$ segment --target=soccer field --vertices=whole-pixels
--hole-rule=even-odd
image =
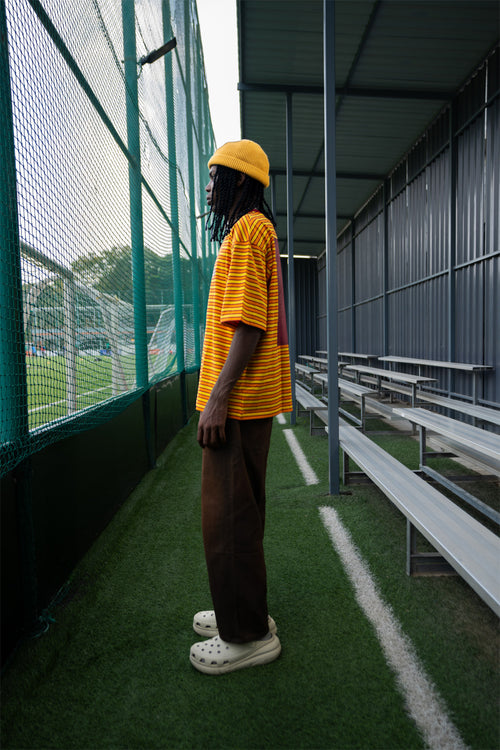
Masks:
[[[29,424],[30,429],[40,426],[68,414],[66,359],[61,355],[49,356],[27,357],[27,377]],[[76,389],[76,408],[80,410],[98,403],[112,396],[112,360],[109,356],[78,355],[76,359],[75,385]],[[134,356],[128,356],[121,359],[124,382],[121,387],[125,391],[134,386],[135,379]]]
[[[136,383],[135,362],[135,355],[130,353],[122,354],[113,361],[113,357],[86,352],[76,355],[75,362],[74,385],[76,392],[76,412],[85,409],[109,398],[133,389]],[[26,356],[29,423],[30,430],[72,413],[68,411],[68,390],[67,363],[64,355],[48,354],[44,356]],[[160,369],[163,376],[174,371],[176,364],[176,354],[159,351],[149,355],[149,369],[150,375],[158,376]],[[115,386],[113,391],[113,367],[115,367]]]

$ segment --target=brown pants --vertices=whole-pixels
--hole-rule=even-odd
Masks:
[[[220,635],[223,640],[236,643],[243,643],[260,638],[268,632],[267,585],[263,545],[265,517],[265,478],[273,418],[254,420],[227,420],[226,429],[227,443],[220,449],[203,448],[202,473],[202,527],[206,561],[213,603]]]

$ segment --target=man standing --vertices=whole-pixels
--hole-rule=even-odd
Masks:
[[[208,574],[214,610],[196,613],[193,624],[196,633],[212,637],[191,646],[190,659],[194,667],[205,673],[218,674],[272,661],[279,656],[281,649],[274,620],[268,615],[266,571],[263,548],[265,512],[265,479],[273,416],[292,410],[288,345],[279,252],[273,217],[264,199],[264,189],[269,183],[269,161],[261,146],[249,140],[225,143],[208,162],[210,178],[206,191],[210,214],[207,227],[212,239],[222,243],[215,266],[209,295],[203,352],[196,408],[200,413],[197,439],[203,449],[202,470],[202,528]]]

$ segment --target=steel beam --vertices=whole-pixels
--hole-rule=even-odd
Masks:
[[[457,187],[457,143],[455,134],[456,124],[456,107],[452,101],[449,112],[449,168],[450,172],[449,203],[449,223],[448,232],[449,236],[448,259],[448,339],[448,361],[454,362],[456,358],[456,244],[456,209]],[[455,377],[451,368],[448,373],[448,397],[455,391]]]
[[[338,180],[339,179],[368,180],[381,182],[385,177],[385,175],[379,173],[347,172],[337,171],[336,175]],[[303,177],[314,177],[320,179],[324,179],[325,175],[325,170],[294,170],[294,176]],[[286,176],[286,169],[274,168],[270,172],[277,176]]]
[[[327,332],[328,370],[328,418],[329,466],[329,494],[338,494],[340,490],[339,465],[339,408],[337,357],[338,347],[337,324],[337,285],[336,262],[336,153],[335,102],[336,97],[335,84],[335,0],[323,0],[324,54],[324,126],[325,162],[326,261],[327,283]]]
[[[446,90],[424,89],[369,88],[341,86],[335,89],[335,96],[344,97],[397,99],[412,100],[449,101],[455,93]],[[296,94],[323,95],[324,91],[323,86],[317,85],[272,84],[239,82],[237,86],[238,90],[244,92]]]

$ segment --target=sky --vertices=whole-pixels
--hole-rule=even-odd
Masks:
[[[209,93],[210,109],[217,148],[228,141],[241,139],[239,107],[239,95],[237,87],[239,77],[238,68],[238,55],[236,9],[236,0],[197,0],[197,5],[203,48],[206,74]]]

